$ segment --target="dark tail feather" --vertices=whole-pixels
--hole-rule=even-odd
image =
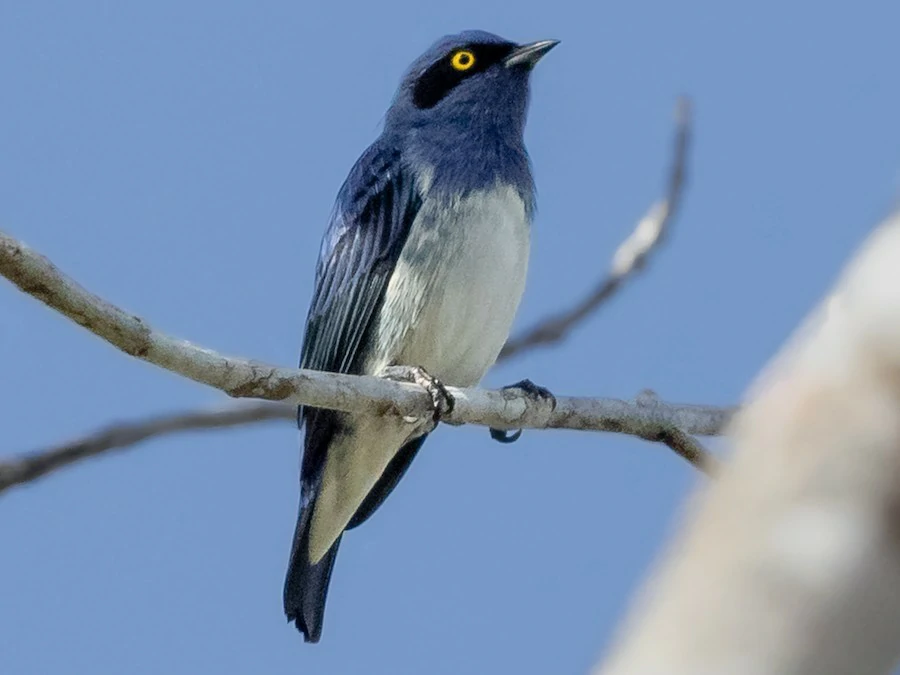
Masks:
[[[308,525],[312,510],[311,506],[302,510],[295,531],[291,555],[284,588],[284,610],[289,622],[294,622],[296,627],[304,636],[306,642],[316,643],[320,639],[327,594],[330,578],[341,538],[339,537],[318,563],[311,564],[308,557]]]

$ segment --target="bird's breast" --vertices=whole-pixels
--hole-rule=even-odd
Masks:
[[[495,360],[507,338],[524,289],[528,262],[530,226],[525,204],[516,189],[502,186],[473,193],[463,198],[426,198],[413,224],[388,287],[376,327],[373,354],[368,370],[375,372],[382,366],[396,364],[420,366],[447,384],[458,386],[476,385]]]

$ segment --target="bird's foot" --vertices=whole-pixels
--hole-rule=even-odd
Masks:
[[[514,384],[502,388],[503,390],[520,389],[529,397],[537,401],[550,401],[554,409],[556,405],[556,400],[554,395],[547,388],[537,385],[528,379],[524,379]]]
[[[555,397],[549,390],[534,383],[528,379],[524,379],[516,383],[502,388],[503,391],[516,389],[524,392],[526,396],[536,401],[550,401],[552,409],[556,407],[556,401]],[[491,428],[489,430],[491,438],[498,442],[506,444],[512,443],[518,440],[522,434],[522,429],[519,429],[512,433],[506,430]]]
[[[417,366],[389,366],[383,370],[382,377],[396,381],[413,383],[425,389],[431,397],[433,406],[432,422],[436,426],[443,417],[452,413],[455,401],[444,385],[436,378],[432,376],[422,368]]]

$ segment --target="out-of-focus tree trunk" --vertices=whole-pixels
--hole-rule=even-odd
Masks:
[[[734,457],[692,502],[685,524],[644,589],[599,675],[858,675],[889,672],[900,654],[900,217],[890,218],[869,238],[834,290],[766,371],[748,397],[748,404],[731,424]]]

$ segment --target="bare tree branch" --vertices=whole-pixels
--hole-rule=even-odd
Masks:
[[[210,410],[171,414],[112,424],[106,428],[70,442],[0,461],[0,493],[11,487],[33,481],[59,469],[85,459],[173,433],[240,426],[279,420],[294,424],[296,420],[296,405],[264,401],[242,402]],[[666,444],[701,470],[707,471],[715,465],[714,458],[678,427],[684,428],[697,435],[715,435],[721,433],[732,414],[733,410],[708,407],[667,404],[655,399],[652,406],[641,400],[628,402],[611,399],[579,399],[592,405],[570,416],[550,417],[546,428],[577,428],[589,418],[597,430],[621,433],[638,437],[644,440]],[[511,392],[488,392],[510,397]],[[513,393],[508,402],[518,401],[518,397]]]
[[[890,672],[900,658],[900,352],[900,212],[871,235],[832,292],[765,371],[729,430],[735,446],[733,459],[696,496],[686,524],[642,593],[606,665],[596,671],[605,675],[729,673],[748,675],[872,675]]]
[[[667,446],[698,469],[709,475],[713,475],[718,467],[718,463],[714,456],[707,451],[700,442],[677,427],[663,431],[653,439],[644,440],[654,440]]]
[[[150,439],[179,432],[205,430],[289,419],[293,421],[296,417],[296,408],[288,405],[260,401],[248,403],[243,402],[223,408],[144,418],[135,422],[116,423],[82,438],[64,444],[0,462],[0,492],[13,486],[33,481],[58,469],[97,455],[133,446]]]
[[[50,261],[7,234],[0,232],[0,273],[21,289],[126,353],[197,382],[214,387],[235,398],[256,398],[345,411],[396,415],[415,420],[431,415],[432,398],[419,386],[364,375],[348,375],[279,367],[235,357],[229,357],[154,330],[146,321],[124,311],[84,289],[54,266]],[[560,428],[602,431],[620,431],[621,420],[628,417],[639,426],[647,424],[648,414],[627,410],[629,404],[611,399],[557,397],[555,408],[545,401],[536,400],[513,390],[493,391],[447,387],[455,401],[454,409],[444,420],[456,424],[480,424],[499,429],[531,429]],[[667,416],[666,423],[696,434],[717,433],[728,410],[695,406],[671,406],[649,423],[657,424]]]
[[[416,422],[433,414],[431,397],[420,386],[373,377],[284,368],[236,357],[228,357],[154,330],[146,322],[91,294],[61,272],[49,260],[0,231],[0,274],[12,280],[17,286],[126,353],[203,384],[216,388],[236,398],[256,398],[351,412],[398,416]],[[617,400],[557,396],[555,405],[514,390],[491,391],[482,389],[446,387],[454,399],[453,411],[443,417],[451,424],[477,424],[499,429],[534,428],[560,428],[601,431],[627,431],[642,436],[654,425],[676,426],[692,434],[716,434],[730,411],[717,408],[681,405],[643,407]]]
[[[621,288],[624,282],[641,270],[649,257],[664,240],[669,225],[679,206],[685,182],[687,157],[691,133],[691,113],[689,100],[681,97],[676,106],[676,128],[673,157],[666,196],[663,200],[653,205],[626,240],[620,245],[615,254],[607,277],[585,297],[574,306],[558,314],[542,319],[534,326],[508,341],[501,352],[498,361],[512,357],[541,345],[550,345],[561,341],[579,324],[592,314]]]

